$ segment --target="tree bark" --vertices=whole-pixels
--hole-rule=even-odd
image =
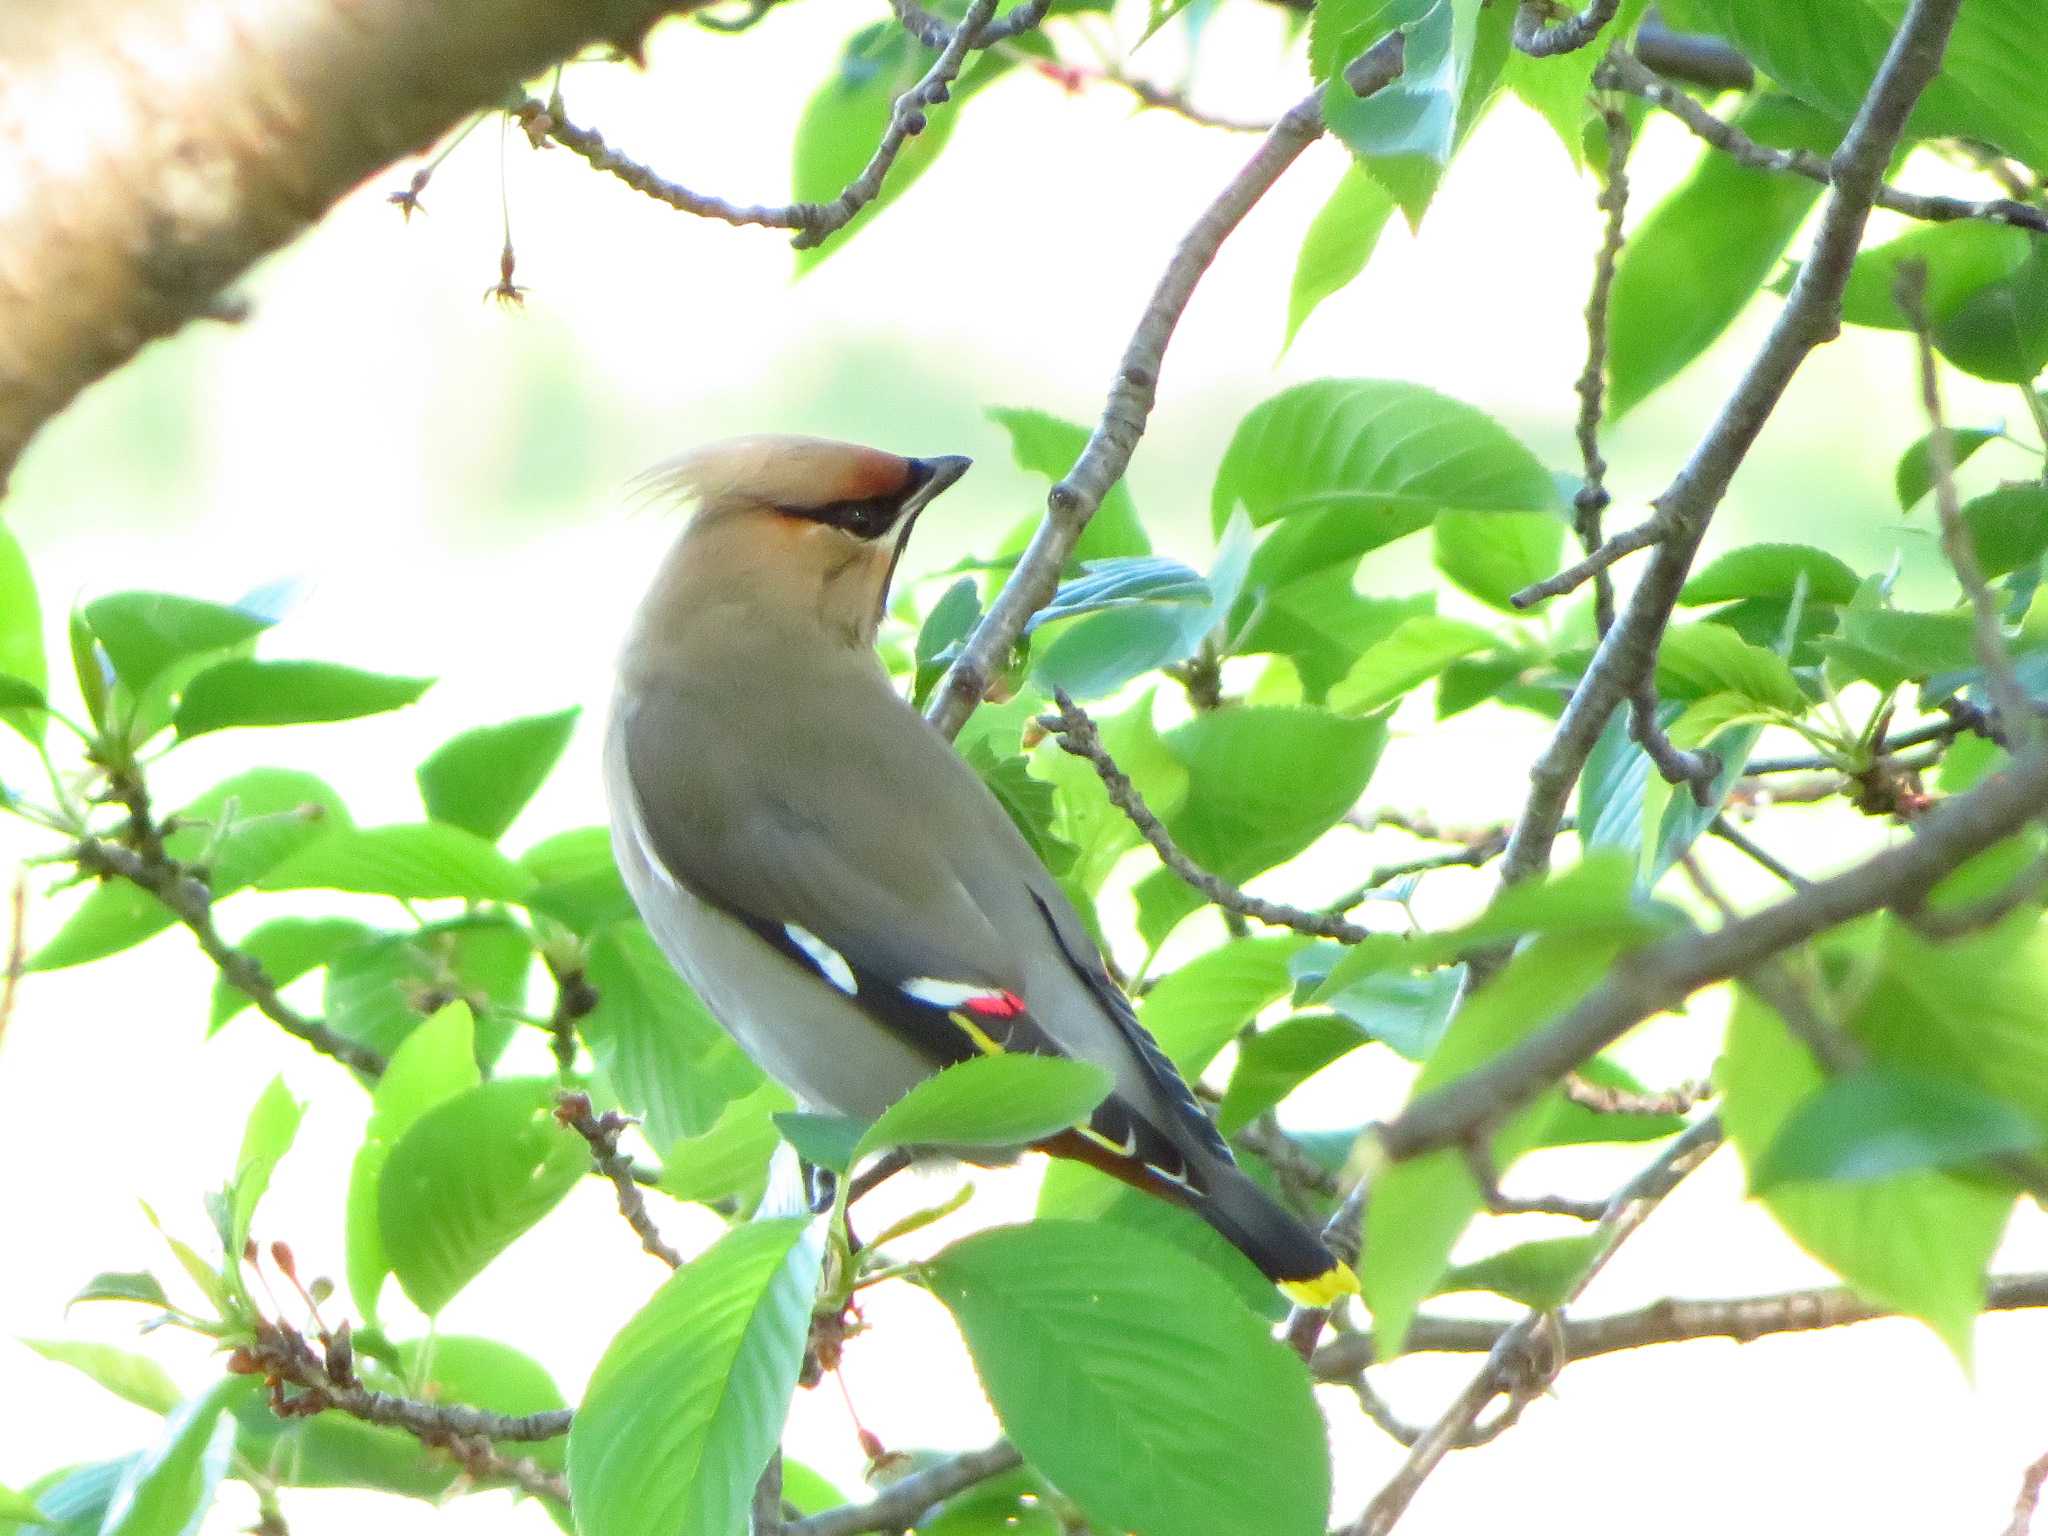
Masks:
[[[498,103],[522,81],[589,44],[606,43],[635,54],[655,21],[708,0],[5,0],[0,5],[0,486],[39,427],[97,378],[219,303],[221,291],[260,258],[288,243],[367,177],[433,142],[468,115]]]

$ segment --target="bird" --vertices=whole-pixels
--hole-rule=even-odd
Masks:
[[[1088,1121],[1037,1143],[1037,1150],[1082,1161],[1201,1217],[1299,1305],[1326,1306],[1359,1288],[1351,1268],[1247,1174],[1113,979],[1081,916],[976,773],[894,687],[874,648],[892,579],[918,516],[970,468],[966,456],[918,458],[821,438],[765,435],[714,442],[656,467],[643,478],[651,497],[694,507],[627,628],[604,746],[604,775],[616,863],[656,944],[745,1053],[811,1110],[871,1121],[927,1076],[982,1055],[1021,1051],[1088,1061],[1108,1069],[1114,1086]]]

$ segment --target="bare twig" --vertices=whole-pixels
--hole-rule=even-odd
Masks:
[[[601,998],[580,965],[565,963],[543,952],[543,959],[556,986],[556,999],[547,1027],[551,1040],[551,1048],[560,1069],[565,1073],[573,1071],[578,1049],[578,1026],[581,1020],[594,1012]]]
[[[1654,666],[1658,644],[1709,522],[1757,437],[1808,353],[1840,331],[1840,300],[1886,165],[1916,100],[1937,71],[1961,0],[1914,0],[1831,164],[1832,188],[1811,251],[1762,348],[1686,463],[1657,501],[1655,522],[1666,528],[1627,607],[1601,642],[1566,706],[1552,740],[1531,769],[1531,793],[1511,838],[1503,874],[1513,884],[1545,870],[1570,793],[1608,720]]]
[[[1571,1102],[1599,1114],[1651,1116],[1685,1115],[1712,1094],[1712,1084],[1703,1081],[1685,1083],[1675,1088],[1658,1092],[1635,1092],[1592,1082],[1576,1072],[1567,1076],[1564,1085],[1565,1095]]]
[[[1574,497],[1574,527],[1584,552],[1590,558],[1603,544],[1602,516],[1611,499],[1604,484],[1607,466],[1599,446],[1599,430],[1603,416],[1608,347],[1608,321],[1611,292],[1624,239],[1624,220],[1628,191],[1626,164],[1633,133],[1626,114],[1605,106],[1601,114],[1607,138],[1607,154],[1602,190],[1596,205],[1606,214],[1602,244],[1596,258],[1594,279],[1585,311],[1588,355],[1575,388],[1580,400],[1576,436],[1582,460],[1583,484]],[[1604,636],[1614,617],[1612,579],[1604,566],[1595,572],[1596,632]]]
[[[1681,1005],[1691,993],[1709,984],[1749,973],[1773,957],[1870,911],[1913,907],[1960,863],[2011,835],[2048,809],[2048,754],[2035,751],[1965,794],[1948,798],[1915,823],[1915,835],[1838,875],[1813,883],[1787,899],[1711,931],[1674,937],[1620,957],[1605,982],[1561,1016],[1454,1082],[1416,1101],[1377,1133],[1384,1154],[1395,1161],[1467,1142],[1479,1128],[1499,1122],[1646,1017]]]
[[[1050,0],[1029,0],[1004,16],[978,28],[971,47],[988,48],[1010,40],[1037,27],[1049,8]],[[957,33],[952,25],[924,9],[913,0],[890,0],[899,23],[926,48],[944,49]]]
[[[1767,871],[1795,889],[1805,888],[1810,882],[1749,837],[1732,823],[1724,814],[1716,817],[1708,826],[1709,832],[1737,849]]]
[[[1531,1214],[1557,1215],[1590,1222],[1600,1221],[1608,1208],[1605,1200],[1585,1200],[1560,1196],[1509,1196],[1502,1189],[1489,1150],[1476,1141],[1463,1147],[1466,1165],[1488,1211],[1498,1215]]]
[[[1551,1323],[1553,1312],[1534,1309],[1504,1331],[1490,1350],[1485,1365],[1425,1435],[1416,1441],[1402,1467],[1368,1505],[1353,1528],[1353,1536],[1386,1536],[1442,1457],[1468,1435],[1483,1409],[1498,1396],[1508,1395],[1511,1410],[1540,1394],[1569,1358]],[[1565,1303],[1575,1300],[1614,1254],[1676,1185],[1710,1156],[1723,1138],[1718,1117],[1707,1117],[1676,1139],[1659,1157],[1611,1199],[1600,1222],[1603,1245],[1572,1286]],[[1530,1348],[1547,1332],[1551,1346],[1538,1355]]]
[[[1101,500],[1124,473],[1149,421],[1161,365],[1174,331],[1196,287],[1226,239],[1278,178],[1324,130],[1320,89],[1286,112],[1251,158],[1191,228],[1174,253],[1128,343],[1100,419],[1079,459],[1048,494],[1047,512],[999,595],[975,628],[931,702],[926,715],[948,738],[955,735],[998,674],[1027,623],[1054,595],[1060,574]],[[1400,76],[1404,38],[1396,31],[1347,68],[1345,80],[1360,96],[1370,95]]]
[[[1182,851],[1104,746],[1091,718],[1061,689],[1054,692],[1061,713],[1039,717],[1038,723],[1056,738],[1063,750],[1092,763],[1112,802],[1121,810],[1174,874],[1219,907],[1269,925],[1347,943],[1359,943],[1371,932],[1331,912],[1318,912],[1269,901],[1249,895],[1239,887],[1198,866]]]
[[[1100,77],[1130,92],[1144,107],[1165,111],[1197,125],[1233,132],[1268,134],[1277,124],[1271,119],[1260,120],[1235,118],[1196,107],[1184,91],[1170,90],[1143,79],[1130,76],[1118,69],[1108,69]]]
[[[679,211],[736,225],[794,230],[797,248],[813,247],[851,222],[877,195],[906,143],[926,128],[928,110],[946,101],[970,50],[984,47],[1024,29],[1014,24],[1029,11],[1034,26],[1043,6],[1023,6],[995,25],[987,25],[996,0],[976,0],[959,28],[944,27],[940,54],[923,77],[896,101],[881,140],[861,173],[831,202],[747,206],[697,192],[665,178],[608,146],[599,132],[568,121],[559,102],[544,104],[530,97],[512,110],[522,124],[571,150],[597,169],[613,175],[637,191]]]
[[[566,1091],[557,1096],[556,1119],[579,1133],[590,1146],[594,1164],[615,1186],[620,1213],[640,1239],[643,1250],[673,1270],[682,1267],[682,1257],[664,1241],[646,1206],[631,1160],[619,1151],[619,1136],[632,1121],[612,1110],[596,1117],[587,1094]]]
[[[1653,673],[1646,672],[1635,684],[1629,699],[1629,734],[1668,783],[1686,785],[1696,804],[1705,809],[1714,803],[1713,786],[1723,767],[1718,755],[1708,750],[1695,751],[1677,748],[1657,720],[1659,702]]]
[[[1745,1343],[1776,1335],[1822,1330],[1897,1317],[1901,1314],[1868,1301],[1845,1287],[1828,1287],[1743,1298],[1687,1300],[1667,1299],[1627,1312],[1586,1319],[1565,1317],[1558,1320],[1560,1350],[1569,1362],[1641,1348],[1715,1339]],[[1448,1353],[1488,1353],[1511,1325],[1488,1320],[1423,1316],[1416,1318],[1403,1342],[1403,1354]],[[1319,1381],[1347,1382],[1358,1372],[1380,1362],[1370,1332],[1335,1336],[1314,1353],[1312,1372]],[[1985,1311],[2048,1309],[2048,1272],[1990,1277],[1985,1300]]]
[[[1329,904],[1325,911],[1332,914],[1346,913],[1366,900],[1372,893],[1397,880],[1452,867],[1480,868],[1502,853],[1506,845],[1507,829],[1500,827],[1480,834],[1464,846],[1405,861],[1376,866],[1359,886]]]
[[[1021,1455],[1005,1440],[984,1449],[964,1454],[899,1480],[870,1502],[827,1511],[787,1525],[786,1536],[856,1536],[860,1533],[901,1531],[914,1524],[925,1511],[969,1487],[1022,1465]]]
[[[778,1447],[772,1454],[756,1485],[750,1506],[748,1536],[784,1536],[783,1483],[782,1453]]]
[[[228,944],[213,923],[212,894],[204,882],[163,853],[160,838],[154,841],[154,854],[141,853],[106,840],[88,836],[75,845],[67,856],[82,870],[101,877],[124,879],[155,896],[193,935],[205,955],[230,985],[247,995],[265,1017],[316,1050],[370,1077],[381,1076],[387,1063],[380,1053],[297,1011],[282,999],[276,986],[253,956]]]
[[[1745,166],[1776,173],[1790,173],[1826,184],[1833,179],[1828,159],[1808,149],[1778,149],[1759,144],[1734,125],[1718,117],[1683,92],[1670,85],[1624,49],[1612,50],[1596,75],[1596,84],[1640,97],[1676,116],[1692,133]],[[1971,199],[1912,193],[1882,183],[1873,195],[1876,206],[1919,220],[1941,222],[1977,219],[2048,233],[2048,210],[2010,198]]]
[[[1894,298],[1912,326],[1917,344],[1921,397],[1930,425],[1928,453],[1941,532],[1941,546],[1972,609],[1974,649],[2009,742],[2018,750],[2031,742],[2037,734],[2034,705],[2016,673],[2001,625],[1998,598],[1989,590],[1971,533],[1964,522],[1954,481],[1954,448],[1941,406],[1932,330],[1925,306],[1927,271],[1924,263],[1902,263],[1894,285]]]
[[[1512,29],[1512,43],[1519,51],[1534,57],[1548,57],[1576,51],[1589,45],[1613,19],[1619,7],[1620,0],[1592,0],[1583,11],[1552,21],[1554,10],[1551,0],[1520,0]]]
[[[1549,598],[1569,593],[1590,580],[1602,575],[1613,565],[1628,555],[1663,541],[1670,529],[1670,520],[1661,515],[1654,515],[1639,524],[1607,539],[1579,561],[1550,577],[1525,587],[1511,596],[1510,601],[1517,610],[1525,610]]]
[[[2015,1500],[2012,1517],[2004,1536],[2029,1536],[2033,1519],[2044,1485],[2048,1485],[2048,1455],[2042,1455],[2024,1471],[2019,1492]]]

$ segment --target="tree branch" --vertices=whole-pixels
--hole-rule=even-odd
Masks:
[[[40,425],[148,342],[210,311],[225,286],[294,237],[368,176],[429,144],[552,63],[600,41],[634,54],[657,19],[693,9],[703,0],[475,0],[459,6],[387,0],[238,8],[231,26],[200,0],[141,6],[122,0],[7,0],[0,35],[10,80],[48,88],[8,90],[0,115],[18,212],[0,225],[0,484]],[[67,102],[104,102],[90,114],[43,114],[60,81]]]
[[[1104,746],[1092,719],[1062,690],[1054,690],[1060,714],[1040,716],[1037,723],[1051,733],[1064,751],[1092,763],[1112,803],[1129,819],[1169,870],[1215,905],[1265,924],[1345,943],[1359,943],[1371,932],[1333,912],[1308,910],[1258,898],[1196,864],[1179,847]]]
[[[1653,669],[1657,648],[1707,526],[1751,447],[1807,354],[1840,331],[1840,299],[1887,162],[1913,105],[1936,72],[1961,0],[1914,0],[1832,162],[1832,189],[1812,249],[1768,338],[1684,467],[1656,503],[1658,520],[1668,527],[1626,609],[1601,643],[1566,707],[1553,739],[1531,770],[1532,791],[1510,842],[1503,878],[1519,882],[1545,869],[1569,795],[1612,712]]]
[[[1549,57],[1576,51],[1589,45],[1612,20],[1619,8],[1620,0],[1591,0],[1584,11],[1551,22],[1553,7],[1550,0],[1520,0],[1511,33],[1513,45],[1518,50],[1533,57]]]
[[[1147,426],[1165,353],[1192,293],[1225,241],[1263,195],[1324,128],[1320,89],[1285,113],[1256,152],[1182,239],[1131,336],[1101,417],[1079,459],[1047,495],[1047,510],[1022,557],[935,693],[926,715],[948,738],[955,736],[1004,664],[1027,623],[1054,595],[1060,574],[1103,497],[1122,476]],[[1345,78],[1357,95],[1370,95],[1400,76],[1403,56],[1403,36],[1396,31],[1347,68]]]
[[[1022,1465],[1022,1456],[1005,1440],[984,1449],[967,1453],[899,1480],[868,1504],[846,1506],[791,1523],[786,1528],[786,1536],[856,1536],[860,1533],[901,1531],[914,1524],[925,1511],[969,1487]]]
[[[640,1239],[643,1250],[673,1270],[681,1268],[684,1261],[678,1253],[664,1241],[646,1205],[630,1158],[619,1152],[619,1136],[632,1121],[614,1111],[595,1117],[589,1097],[577,1091],[558,1094],[555,1118],[582,1136],[590,1146],[594,1165],[615,1187],[620,1213]]]

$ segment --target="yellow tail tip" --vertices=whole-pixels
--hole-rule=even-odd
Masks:
[[[1302,1280],[1288,1280],[1277,1282],[1280,1291],[1298,1305],[1310,1308],[1327,1309],[1346,1296],[1360,1293],[1360,1283],[1351,1267],[1340,1260],[1330,1269],[1316,1276]]]

